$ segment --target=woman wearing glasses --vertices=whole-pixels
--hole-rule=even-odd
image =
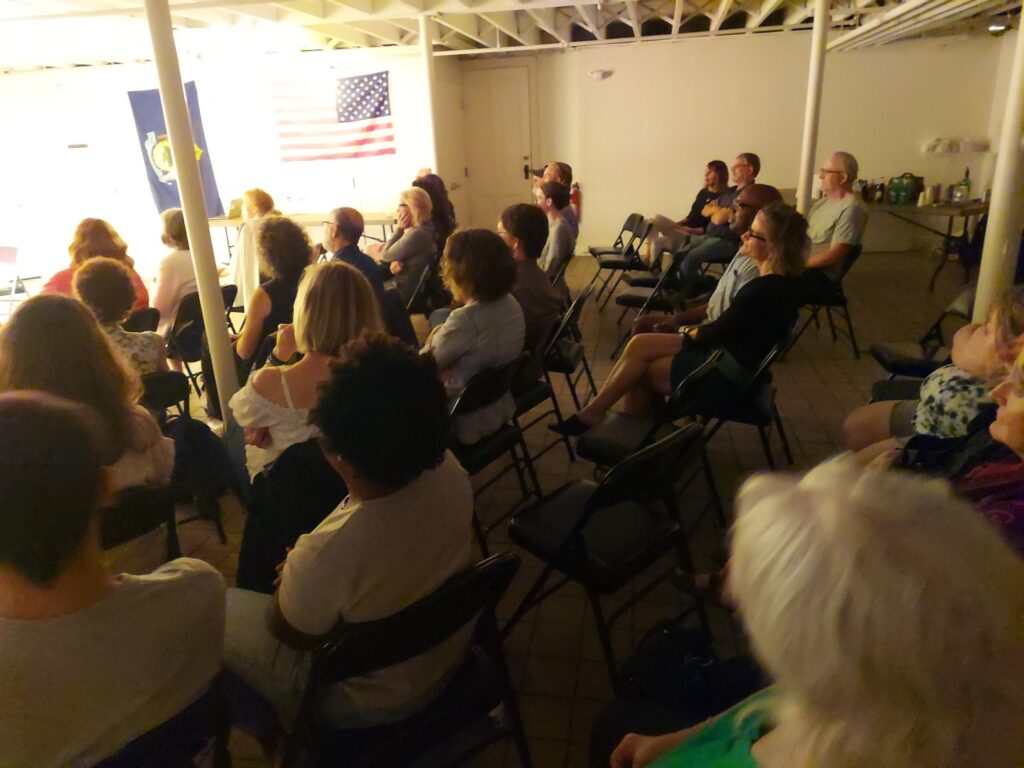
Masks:
[[[552,427],[555,431],[572,436],[579,435],[602,420],[614,404],[623,399],[624,413],[648,416],[657,401],[666,396],[717,349],[721,349],[749,372],[755,370],[772,348],[786,337],[796,319],[797,308],[792,279],[802,271],[808,246],[806,219],[793,208],[780,203],[773,203],[760,210],[748,231],[743,234],[740,252],[757,263],[759,276],[745,285],[718,319],[701,326],[684,328],[677,334],[640,334],[629,342],[598,395],[578,413]]]

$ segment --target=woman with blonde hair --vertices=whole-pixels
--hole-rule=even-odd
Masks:
[[[158,331],[165,336],[172,326],[182,299],[187,295],[197,291],[197,285],[182,208],[170,208],[161,213],[162,229],[161,242],[172,251],[160,261],[153,305],[160,313]]]
[[[657,738],[628,734],[611,757],[612,768],[720,768],[742,766],[765,768],[1015,768],[1024,762],[1024,647],[1021,637],[1024,608],[1024,563],[975,512],[941,481],[863,469],[851,456],[843,456],[821,465],[802,478],[770,474],[747,481],[739,493],[732,545],[731,587],[756,653],[777,684],[705,724]]]
[[[71,243],[68,248],[71,259],[70,267],[55,273],[44,285],[40,293],[73,296],[73,280],[76,270],[88,260],[95,257],[111,258],[124,264],[129,271],[135,293],[135,299],[131,309],[135,311],[149,306],[149,294],[144,282],[134,269],[134,261],[127,253],[127,246],[115,229],[107,222],[101,219],[89,218],[82,220],[77,226]]]
[[[139,376],[118,355],[90,310],[75,298],[53,295],[39,295],[21,304],[0,331],[0,391],[38,390],[92,407],[102,419],[106,429],[107,465],[113,490],[144,484],[163,484],[169,481],[173,467],[174,443],[163,436],[153,417],[138,403],[142,390]]]
[[[437,257],[436,233],[432,221],[432,205],[430,195],[422,188],[414,187],[401,192],[397,215],[397,225],[393,235],[379,252],[379,257],[389,272],[404,303],[408,303],[414,294],[424,270],[428,269]]]
[[[291,445],[306,441],[317,434],[315,427],[308,424],[309,411],[317,401],[317,385],[328,377],[330,363],[347,343],[365,330],[380,331],[383,326],[375,295],[367,279],[351,266],[341,261],[308,266],[301,280],[295,302],[293,323],[280,325],[273,357],[283,361],[290,360],[297,352],[303,355],[294,365],[261,368],[232,398],[230,404],[235,420],[245,429],[246,447],[246,463],[251,479],[268,467]]]
[[[254,188],[243,192],[242,214],[243,222],[239,231],[228,272],[230,282],[238,287],[237,303],[246,311],[254,293],[263,281],[262,276],[268,271],[262,258],[258,244],[260,225],[267,217],[281,214],[275,208],[274,201],[270,194],[259,188]]]

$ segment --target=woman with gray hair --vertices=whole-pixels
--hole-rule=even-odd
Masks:
[[[702,725],[658,737],[627,735],[612,755],[611,768],[722,768],[726,766],[817,768],[1012,768],[1024,762],[1024,643],[1021,638],[1024,609],[1024,564],[991,527],[941,481],[864,469],[849,455],[825,462],[802,478],[770,474],[749,480],[739,493],[732,545],[730,584],[756,653],[777,684]]]

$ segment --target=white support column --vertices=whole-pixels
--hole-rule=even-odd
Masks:
[[[1024,220],[1024,114],[1024,30],[1018,29],[1017,37],[995,170],[983,253],[980,267],[973,319],[974,323],[985,323],[991,305],[1013,282]]]
[[[797,190],[797,209],[805,215],[810,208],[819,121],[827,31],[830,23],[830,0],[816,0],[815,6],[803,132],[800,167]]]
[[[173,35],[172,22],[167,0],[145,0],[145,9],[154,51],[162,107],[168,132],[189,243],[196,275],[197,287],[220,401],[226,426],[230,417],[228,402],[239,386],[225,319],[223,302],[213,250],[200,173]]]
[[[440,172],[437,165],[436,111],[435,90],[435,74],[432,32],[432,24],[430,18],[425,15],[418,16],[420,47],[424,70],[425,88],[430,115],[426,124],[428,153],[426,165],[436,173]]]

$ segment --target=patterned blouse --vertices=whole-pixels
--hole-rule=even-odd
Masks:
[[[164,346],[165,342],[162,336],[154,332],[128,332],[116,324],[104,326],[104,330],[115,348],[128,363],[142,376],[166,368],[159,363],[164,356]]]
[[[923,381],[920,391],[920,397],[913,420],[915,431],[919,434],[928,434],[946,438],[960,437],[966,434],[968,425],[978,414],[982,406],[991,402],[988,385],[955,365],[950,364],[937,369]]]

